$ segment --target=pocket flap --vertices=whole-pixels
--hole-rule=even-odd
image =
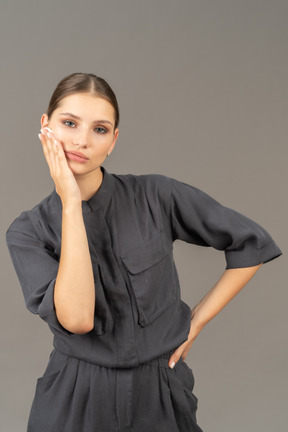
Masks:
[[[164,258],[171,252],[173,248],[173,244],[162,231],[161,231],[145,243],[130,250],[121,256],[121,258],[128,270],[132,274],[136,274],[141,272],[147,269],[155,264],[159,262]]]

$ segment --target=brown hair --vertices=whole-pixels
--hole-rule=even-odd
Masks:
[[[55,109],[57,109],[62,99],[69,95],[80,92],[89,93],[107,100],[113,106],[115,115],[115,124],[114,131],[118,126],[120,117],[118,103],[115,95],[112,89],[104,79],[91,73],[72,73],[61,80],[58,84],[51,97],[46,114],[47,114],[49,120]]]

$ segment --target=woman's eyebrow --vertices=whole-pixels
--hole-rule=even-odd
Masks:
[[[66,112],[68,113],[61,113],[58,115],[63,115],[72,117],[78,120],[80,120],[82,119],[78,116],[74,114],[70,113]],[[108,123],[112,125],[113,127],[113,125],[110,121],[106,120],[96,120],[92,123]]]

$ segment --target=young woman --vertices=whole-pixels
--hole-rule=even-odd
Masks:
[[[102,165],[113,149],[118,137],[119,111],[115,94],[104,79],[88,73],[75,73],[61,79],[52,96],[47,111],[41,118],[41,132],[39,136],[55,187],[51,194],[29,211],[23,211],[10,225],[6,234],[7,243],[24,295],[27,308],[47,322],[54,335],[54,347],[44,374],[38,381],[28,423],[28,432],[108,432],[112,431],[157,432],[202,432],[196,421],[198,398],[193,394],[194,380],[193,372],[185,361],[188,352],[200,331],[250,280],[262,264],[278,257],[282,252],[266,230],[257,223],[238,212],[224,206],[196,187],[162,175],[118,175],[108,173]],[[192,310],[180,297],[179,281],[173,258],[173,243],[175,239],[224,251],[227,265],[222,275],[212,288]]]

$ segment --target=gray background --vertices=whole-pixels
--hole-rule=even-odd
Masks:
[[[120,107],[120,134],[114,151],[104,165],[110,173],[161,173],[197,186],[225,205],[240,211],[266,228],[283,251],[283,256],[264,265],[247,285],[200,333],[186,359],[195,374],[194,392],[199,400],[197,419],[204,432],[284,430],[287,423],[287,254],[287,76],[288,4],[286,0],[260,1],[252,0],[170,1],[166,0],[70,1],[2,0],[0,24],[1,74],[1,236],[1,376],[0,429],[4,432],[24,432],[36,385],[36,379],[43,374],[52,348],[52,335],[46,323],[26,310],[20,287],[3,237],[8,226],[23,210],[30,209],[51,192],[54,187],[38,136],[41,115],[46,111],[51,94],[61,78],[73,72],[92,72],[107,79],[116,93]],[[175,257],[182,286],[182,297],[191,307],[202,298],[225,270],[224,253],[175,241]]]

